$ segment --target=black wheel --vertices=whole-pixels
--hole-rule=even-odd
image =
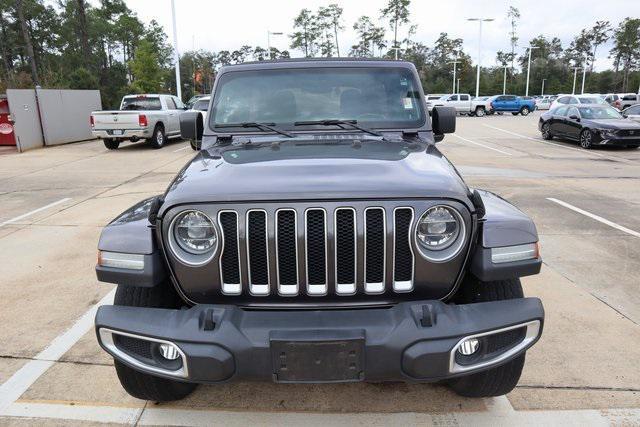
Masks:
[[[485,114],[485,109],[482,107],[476,107],[475,111],[475,115],[478,117],[483,117]]]
[[[112,139],[104,139],[103,141],[106,148],[110,150],[114,150],[118,148],[120,143],[119,141]]]
[[[541,131],[543,139],[548,140],[554,139],[553,138],[553,136],[551,132],[550,125],[548,122],[545,122],[542,127],[542,131]]]
[[[518,112],[512,112],[511,114],[515,116],[516,116],[520,113]]]
[[[580,146],[585,149],[590,149],[594,146],[592,144],[593,142],[593,136],[590,130],[586,129],[580,133]]]
[[[525,107],[527,106],[521,108],[520,113],[523,116],[527,116],[530,112],[530,111],[529,107]]]
[[[188,383],[161,378],[137,371],[114,359],[115,368],[122,387],[132,396],[141,399],[159,402],[179,400],[185,397],[195,390],[197,384]],[[170,284],[166,283],[152,288],[143,288],[118,285],[113,305],[142,307],[165,308],[178,308],[182,305],[182,301]]]
[[[154,129],[152,139],[151,137],[149,141],[153,149],[157,149],[162,148],[166,140],[166,137],[164,128],[161,124],[157,124]]]
[[[451,380],[448,384],[451,389],[461,396],[470,397],[487,397],[504,395],[513,390],[519,381],[525,360],[524,354],[500,366],[481,372]],[[474,303],[523,298],[523,290],[519,279],[513,279],[489,282],[483,282],[468,274],[461,286],[461,290],[456,298],[456,303]]]

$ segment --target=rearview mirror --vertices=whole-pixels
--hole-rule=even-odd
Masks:
[[[181,138],[188,140],[193,141],[197,144],[201,141],[203,133],[203,118],[201,113],[196,111],[180,113],[180,132]]]
[[[432,128],[436,141],[442,140],[444,134],[450,133],[454,133],[456,129],[456,109],[452,107],[437,106],[432,109]]]

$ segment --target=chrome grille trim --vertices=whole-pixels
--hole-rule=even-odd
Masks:
[[[327,213],[324,208],[309,208],[305,210],[305,232],[304,236],[305,240],[305,273],[307,288],[307,294],[315,296],[323,296],[327,294],[328,288],[328,243]],[[325,284],[310,284],[309,277],[309,258],[308,235],[308,215],[310,211],[320,211],[323,213],[324,233],[324,245],[325,265],[324,269],[325,273]]]
[[[297,296],[299,289],[299,277],[298,264],[299,254],[297,238],[298,225],[297,216],[297,210],[290,208],[276,209],[275,222],[275,236],[276,258],[277,286],[279,296]],[[294,238],[295,246],[295,253],[296,255],[294,264],[296,273],[296,284],[281,284],[280,263],[280,256],[278,248],[278,236],[280,232],[280,228],[278,225],[279,216],[281,212],[291,211],[294,215],[294,230],[295,234]]]
[[[413,250],[411,237],[415,215],[413,208],[408,206],[399,206],[394,208],[393,213],[393,276],[392,274],[393,282],[392,286],[394,291],[398,293],[411,292],[413,289],[413,279],[415,272],[415,255]],[[411,280],[403,281],[396,281],[395,275],[396,271],[397,256],[396,251],[397,232],[396,219],[398,210],[404,210],[407,209],[412,213],[408,227],[407,240],[408,238],[408,246],[411,253]]]
[[[364,257],[363,261],[364,275],[364,289],[366,294],[379,294],[384,293],[385,289],[386,268],[387,256],[387,235],[386,212],[384,208],[380,207],[369,207],[364,210],[364,240],[363,244],[364,248]],[[383,257],[382,278],[382,282],[368,282],[366,274],[367,274],[367,259],[368,255],[367,250],[367,212],[377,210],[382,212],[383,236],[383,246],[382,251]]]
[[[356,293],[357,267],[357,241],[358,237],[357,232],[357,212],[354,208],[348,207],[335,208],[333,217],[334,221],[334,250],[335,272],[335,290],[337,295],[352,295]],[[338,212],[344,210],[353,212],[353,234],[354,240],[353,245],[353,255],[354,259],[353,274],[353,282],[347,283],[340,283],[338,276],[338,223],[337,218]]]
[[[233,210],[222,210],[218,212],[218,225],[221,231],[222,241],[221,249],[219,257],[219,266],[221,287],[223,295],[240,295],[242,292],[242,271],[240,259],[240,240],[238,222],[238,213]],[[241,283],[224,283],[223,262],[223,255],[226,250],[225,240],[226,238],[224,228],[221,221],[221,216],[225,213],[231,213],[235,215],[236,223],[236,238],[238,265],[238,275]]]
[[[268,296],[270,292],[270,285],[272,281],[271,276],[271,270],[269,264],[269,239],[268,235],[269,225],[269,220],[267,211],[263,209],[249,209],[245,215],[245,230],[247,266],[247,275],[249,286],[249,291],[252,296]],[[266,255],[267,279],[267,284],[255,284],[252,282],[251,269],[250,246],[251,248],[249,221],[251,212],[258,212],[264,214],[265,224],[265,248]]]

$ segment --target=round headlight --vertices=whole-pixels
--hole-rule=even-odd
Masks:
[[[417,224],[417,240],[422,247],[429,250],[442,250],[447,248],[455,242],[460,232],[461,227],[459,214],[451,208],[444,206],[437,206],[431,208],[424,213]]]
[[[175,240],[181,248],[188,253],[200,255],[208,252],[216,247],[218,238],[216,230],[211,220],[203,213],[199,211],[189,211],[181,214],[176,220],[173,231]]]

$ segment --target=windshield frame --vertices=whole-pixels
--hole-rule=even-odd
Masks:
[[[415,102],[420,103],[419,108],[421,116],[414,126],[371,126],[370,122],[359,122],[363,126],[380,131],[403,131],[408,132],[431,131],[431,125],[427,112],[425,97],[421,82],[413,64],[407,62],[354,60],[344,61],[303,61],[297,62],[274,62],[262,64],[244,64],[228,66],[221,69],[214,84],[206,126],[206,135],[223,135],[236,134],[249,135],[253,134],[261,135],[271,133],[252,129],[239,127],[233,128],[216,128],[215,113],[216,104],[221,93],[220,89],[227,75],[248,72],[257,72],[307,70],[355,70],[360,69],[364,70],[381,68],[388,69],[393,69],[406,72],[410,75],[416,93]],[[299,133],[336,132],[357,132],[357,130],[343,129],[338,126],[334,129],[319,125],[296,126],[292,123],[277,123],[276,125],[283,130]]]

